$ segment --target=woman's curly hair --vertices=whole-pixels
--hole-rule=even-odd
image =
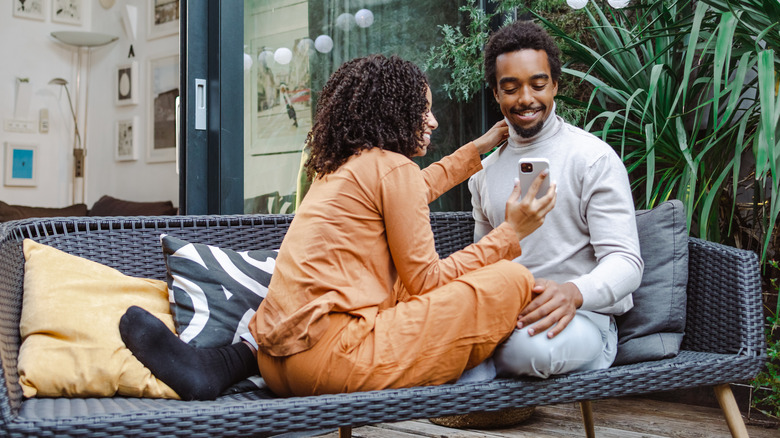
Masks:
[[[485,76],[492,90],[497,88],[496,67],[496,58],[502,54],[527,49],[546,51],[553,81],[557,82],[561,75],[561,69],[560,50],[550,35],[542,28],[531,21],[521,20],[510,24],[495,32],[490,38],[485,48],[484,58]]]
[[[366,57],[354,59],[345,63],[330,76],[319,97],[313,128],[308,134],[306,141],[310,149],[310,156],[305,165],[309,177],[326,175],[335,171],[353,155],[375,147],[412,157],[423,140],[424,114],[428,111],[426,95],[427,79],[419,67],[396,56],[371,55]]]

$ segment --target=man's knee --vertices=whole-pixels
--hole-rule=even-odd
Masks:
[[[542,334],[530,336],[526,328],[514,330],[510,337],[495,350],[494,357],[497,374],[503,376],[535,376],[546,378],[551,374],[553,362],[553,352],[549,344],[549,340]]]
[[[529,336],[526,328],[515,330],[509,338],[496,349],[494,357],[497,373],[504,376],[533,376],[545,378],[555,374],[561,374],[575,371],[584,365],[598,358],[602,353],[604,347],[600,332],[596,326],[586,317],[576,314],[575,317],[565,329],[553,339],[547,338],[545,333],[540,333],[534,336]]]

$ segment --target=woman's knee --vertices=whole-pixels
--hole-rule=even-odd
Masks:
[[[487,293],[495,295],[507,308],[513,301],[517,300],[517,304],[518,312],[527,305],[531,298],[531,292],[534,282],[534,277],[526,267],[520,264],[506,260],[502,260],[493,264],[487,266],[475,272],[479,277],[480,288]]]

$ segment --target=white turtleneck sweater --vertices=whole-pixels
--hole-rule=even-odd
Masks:
[[[476,222],[475,242],[504,221],[506,203],[518,173],[518,160],[522,158],[547,158],[550,163],[550,178],[557,183],[557,200],[554,209],[546,216],[544,224],[529,236],[521,240],[522,255],[514,260],[524,265],[537,277],[550,279],[560,283],[571,282],[577,286],[583,297],[582,309],[619,316],[633,307],[631,293],[640,285],[643,268],[639,247],[633,202],[625,166],[610,146],[591,134],[565,122],[552,111],[539,134],[529,138],[522,138],[510,127],[510,140],[483,160],[483,169],[471,177],[468,184],[472,195],[473,214]]]

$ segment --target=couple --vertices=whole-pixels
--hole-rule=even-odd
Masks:
[[[243,342],[213,350],[188,347],[147,311],[132,306],[119,322],[122,339],[139,360],[184,399],[213,399],[235,382],[259,372],[271,390],[282,397],[396,388],[492,378],[496,375],[548,375],[610,366],[616,354],[617,333],[613,316],[632,308],[631,292],[639,286],[642,270],[632,199],[624,165],[608,145],[556,117],[554,101],[561,69],[558,47],[542,29],[529,22],[516,22],[494,33],[485,49],[486,76],[505,119],[450,155],[422,170],[409,158],[425,154],[438,123],[432,112],[431,92],[424,74],[415,65],[397,58],[374,55],[346,62],[330,77],[319,99],[314,126],[307,139],[312,151],[305,167],[314,180],[282,243],[268,293],[251,322]],[[443,260],[436,255],[427,204],[468,177],[476,219],[475,243]],[[545,172],[522,194],[516,180],[519,157],[547,157],[557,182],[537,198]],[[481,162],[479,157],[507,139],[506,143]]]

